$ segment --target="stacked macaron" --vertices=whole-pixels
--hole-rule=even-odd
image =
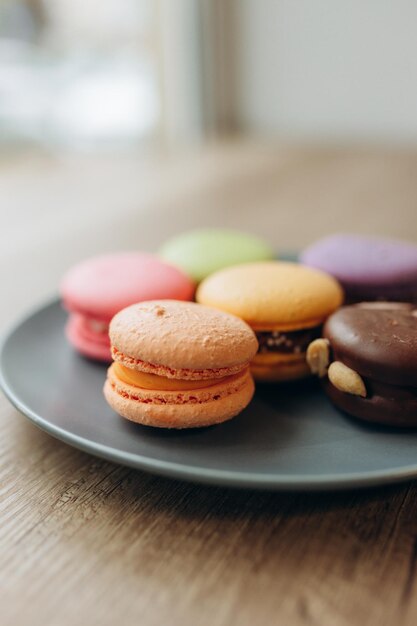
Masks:
[[[326,393],[334,404],[343,411],[363,420],[396,426],[417,426],[417,309],[411,303],[371,302],[343,307],[329,318],[324,326],[323,337],[312,342],[308,349],[307,358],[312,371],[322,379]]]
[[[104,390],[105,396],[111,407],[122,416],[137,423],[159,427],[174,428],[198,427],[216,424],[231,418],[242,411],[250,401],[254,392],[254,385],[248,364],[258,349],[255,335],[243,321],[231,315],[195,303],[166,300],[162,300],[133,305],[119,312],[112,320],[110,326],[110,336],[114,361],[109,370]]]
[[[284,381],[302,378],[310,373],[306,360],[306,350],[310,342],[321,335],[322,326],[327,317],[341,305],[343,300],[343,292],[336,280],[321,271],[310,269],[294,263],[274,261],[267,262],[238,265],[215,273],[203,281],[198,288],[195,299],[200,303],[220,309],[241,317],[250,325],[256,334],[259,344],[259,350],[252,362],[252,369],[255,379],[262,381]]]
[[[344,289],[347,303],[378,300],[392,301],[417,302],[417,245],[393,239],[346,234],[339,234],[327,237],[316,242],[304,250],[300,256],[300,261],[305,265],[322,270],[332,275],[340,282]]]

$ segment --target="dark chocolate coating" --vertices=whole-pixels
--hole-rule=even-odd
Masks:
[[[417,389],[390,385],[367,379],[364,381],[368,394],[366,398],[342,392],[334,387],[327,378],[322,381],[327,395],[336,407],[358,418],[375,423],[399,427],[417,427]]]
[[[332,315],[325,324],[322,335],[330,341],[334,361],[340,361],[357,372],[363,377],[391,385],[405,387],[417,387],[417,309],[411,305],[402,303],[371,303],[344,307]]]

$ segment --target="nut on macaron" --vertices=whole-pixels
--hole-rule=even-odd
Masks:
[[[104,389],[105,398],[114,411],[128,420],[149,426],[180,429],[213,425],[230,419],[240,413],[250,402],[254,393],[254,384],[249,365],[258,348],[256,336],[247,324],[235,316],[196,303],[170,300],[144,302],[125,308],[112,319],[109,332],[114,362],[109,368]]]

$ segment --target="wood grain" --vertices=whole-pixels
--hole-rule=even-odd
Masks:
[[[417,491],[413,484],[356,492],[303,495],[239,491],[198,486],[147,475],[94,458],[58,442],[31,425],[0,396],[0,618],[2,625],[121,624],[207,626],[273,624],[344,626],[350,624],[415,625],[417,618]],[[176,230],[201,224],[237,225],[269,236],[278,249],[300,247],[321,233],[342,229],[387,233],[417,240],[417,153],[399,151],[286,148],[237,142],[183,154],[109,158],[68,158],[33,155],[0,161],[3,228],[0,234],[0,279],[5,296],[0,312],[0,324],[4,329],[20,313],[56,290],[60,274],[76,259],[103,250],[137,247],[151,249]]]

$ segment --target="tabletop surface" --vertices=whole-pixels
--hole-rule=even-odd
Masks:
[[[343,493],[299,494],[240,491],[196,485],[160,478],[106,462],[71,448],[33,427],[0,395],[0,597],[2,626],[88,623],[104,625],[123,624],[200,626],[263,624],[319,625],[416,624],[417,614],[417,491],[414,484]],[[417,153],[410,150],[307,148],[233,142],[167,154],[99,156],[14,155],[0,158],[1,227],[0,232],[0,280],[3,291],[0,322],[2,332],[25,312],[55,294],[61,274],[76,260],[103,251],[138,248],[151,250],[179,230],[205,225],[239,227],[268,237],[277,250],[298,249],[323,234],[338,231],[387,234],[417,241]]]

